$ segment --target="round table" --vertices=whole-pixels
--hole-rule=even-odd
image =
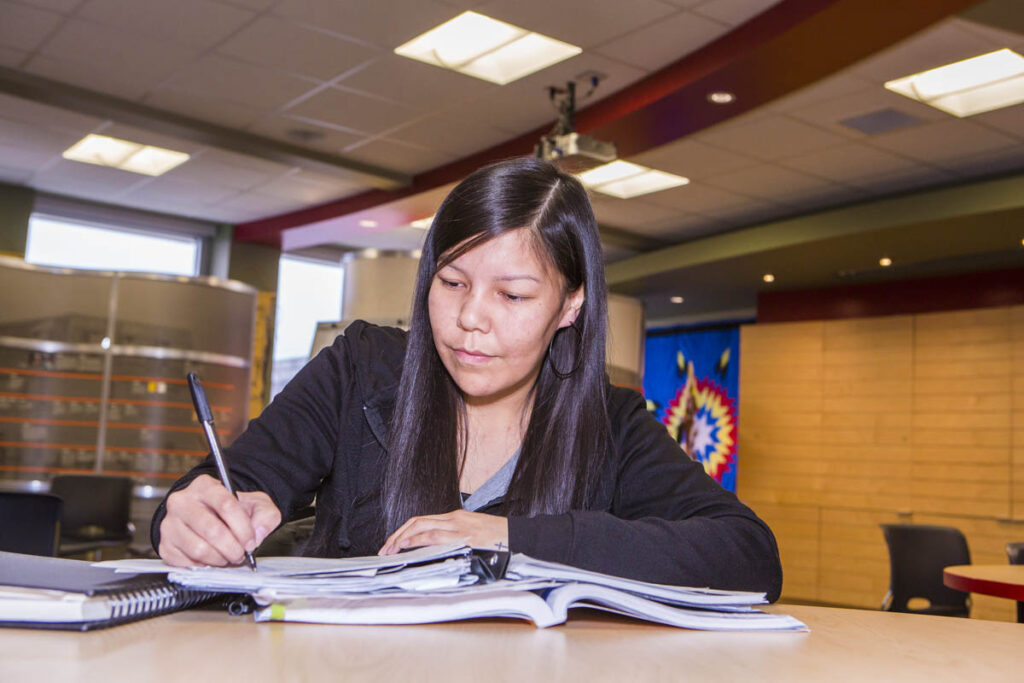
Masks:
[[[1024,602],[1024,565],[997,564],[999,565],[960,565],[945,567],[943,575],[944,583],[947,587],[966,592],[977,593],[1011,599]]]

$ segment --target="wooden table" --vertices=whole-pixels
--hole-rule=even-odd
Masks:
[[[1008,623],[870,611],[798,606],[771,607],[807,622],[812,632],[699,632],[663,627],[585,612],[562,626],[541,630],[523,621],[489,620],[417,626],[341,626],[251,622],[251,617],[231,617],[222,612],[190,611],[89,633],[0,628],[0,682],[83,681],[230,682],[250,683],[324,680],[353,682],[440,681],[447,683],[581,681],[649,682],[690,679],[702,681],[852,681],[875,680],[924,681],[1019,681],[1024,626]]]
[[[985,594],[1024,602],[1024,565],[996,564],[998,565],[960,565],[945,567],[943,575],[943,582],[947,587],[962,591]]]

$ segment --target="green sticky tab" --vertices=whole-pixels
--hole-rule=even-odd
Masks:
[[[285,617],[285,605],[279,603],[275,603],[271,605],[271,611],[270,616],[271,620],[283,621]]]

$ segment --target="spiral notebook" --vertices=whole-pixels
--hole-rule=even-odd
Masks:
[[[181,587],[168,582],[165,574],[127,574],[92,565],[83,561],[0,552],[0,626],[72,630],[89,630],[102,628],[184,609],[203,603],[213,597],[211,593]]]

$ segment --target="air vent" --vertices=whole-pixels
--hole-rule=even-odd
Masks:
[[[922,120],[893,108],[885,108],[838,122],[842,125],[868,135],[875,135],[920,124]]]

